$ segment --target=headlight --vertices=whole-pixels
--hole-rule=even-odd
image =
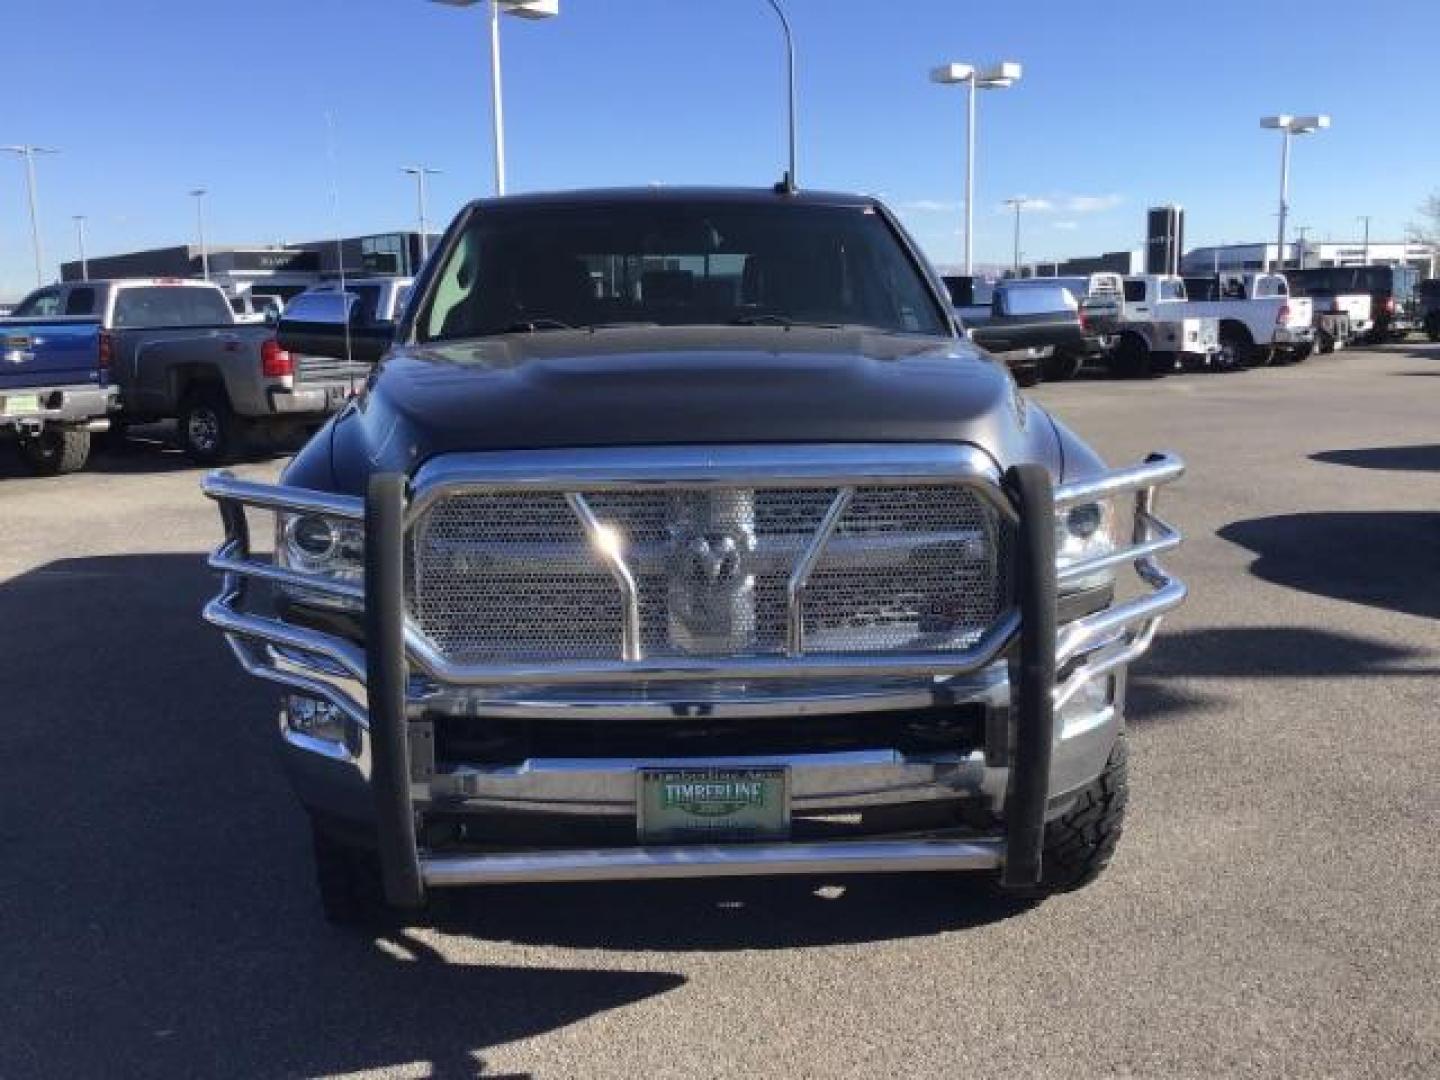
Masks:
[[[364,532],[361,523],[315,514],[280,514],[277,519],[275,557],[277,564],[298,572],[345,581],[362,582],[364,575]],[[281,586],[282,591],[306,604],[356,611],[361,606],[354,601],[295,586]]]
[[[1057,568],[1063,568],[1111,553],[1115,550],[1115,508],[1111,501],[1099,501],[1072,506],[1056,513],[1056,544]],[[1114,582],[1115,573],[1112,567],[1064,583],[1061,592],[1075,592],[1108,585]]]

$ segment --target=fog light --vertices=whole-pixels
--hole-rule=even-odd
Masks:
[[[293,695],[286,698],[286,724],[291,731],[307,737],[337,743],[345,743],[347,731],[347,719],[343,710],[328,702],[318,699]]]

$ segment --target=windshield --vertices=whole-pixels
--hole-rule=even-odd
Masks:
[[[433,291],[416,323],[420,341],[448,340],[505,333],[639,323],[662,325],[858,325],[905,333],[947,335],[951,332],[921,272],[884,219],[868,207],[658,201],[652,204],[619,203],[485,210],[473,215],[437,276]]]

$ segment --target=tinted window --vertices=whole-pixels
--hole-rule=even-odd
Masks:
[[[65,316],[83,316],[93,314],[95,309],[95,292],[93,288],[85,287],[71,289],[66,299],[65,306]]]
[[[1141,302],[1145,300],[1146,296],[1145,283],[1142,281],[1134,281],[1128,280],[1124,282],[1124,299],[1128,302]]]
[[[1169,280],[1162,280],[1159,284],[1159,294],[1161,300],[1186,300],[1187,297],[1183,281]]]
[[[228,325],[233,322],[233,314],[224,295],[214,289],[179,286],[144,286],[124,289],[117,296],[114,314],[114,326],[118,328]]]
[[[37,291],[24,299],[12,312],[12,318],[52,318],[60,315],[60,293],[58,289],[51,288]]]
[[[772,203],[676,202],[597,204],[490,210],[472,217],[437,275],[433,294],[417,322],[420,340],[464,338],[519,330],[634,322],[679,325],[767,324],[784,322],[863,325],[900,332],[947,335],[950,331],[920,270],[884,219],[867,208],[800,205],[778,201]]]
[[[1185,283],[1187,294],[1190,299],[1201,301],[1212,301],[1218,298],[1219,284],[1218,279],[1211,277],[1204,278],[1186,278]]]

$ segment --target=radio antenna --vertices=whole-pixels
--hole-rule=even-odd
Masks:
[[[797,189],[796,145],[797,105],[794,40],[791,24],[778,0],[767,0],[781,23],[785,39],[788,94],[788,168],[781,181],[776,187],[777,193],[794,194]]]

